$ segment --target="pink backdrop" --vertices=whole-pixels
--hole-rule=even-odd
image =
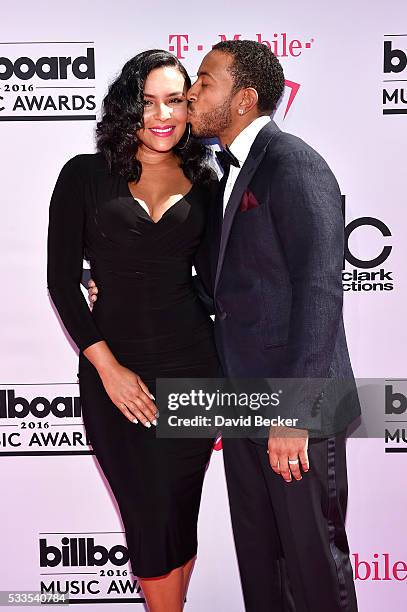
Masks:
[[[49,196],[60,167],[74,154],[93,151],[95,119],[108,83],[127,59],[145,48],[160,47],[178,53],[193,76],[204,54],[224,36],[268,41],[279,55],[287,77],[287,90],[275,118],[282,129],[296,133],[320,151],[334,170],[346,199],[346,222],[369,216],[348,238],[352,259],[346,263],[345,321],[354,370],[358,377],[402,379],[405,374],[404,348],[407,342],[405,319],[406,288],[403,271],[406,259],[404,146],[406,133],[407,6],[403,0],[386,3],[346,0],[331,6],[321,0],[281,3],[259,0],[254,6],[238,0],[229,6],[210,0],[202,4],[118,0],[114,3],[72,0],[65,4],[23,0],[2,6],[0,25],[0,101],[3,218],[0,233],[3,256],[0,263],[4,289],[0,307],[1,328],[0,455],[1,524],[0,590],[36,590],[67,581],[72,598],[84,598],[82,609],[106,608],[97,599],[138,597],[136,585],[111,550],[124,544],[121,523],[105,482],[86,444],[77,400],[77,357],[51,308],[46,289],[46,238]],[[385,443],[384,382],[383,401],[378,403],[383,421],[383,437],[372,439],[351,439],[348,444],[349,488],[348,531],[358,578],[356,582],[361,611],[406,610],[407,555],[403,515],[407,500],[404,483],[404,454],[385,453],[386,446],[406,449],[405,441]],[[215,451],[206,479],[199,525],[200,547],[187,609],[196,612],[226,609],[241,612],[243,607],[231,532],[221,453]],[[67,552],[81,546],[103,546],[108,559],[103,566],[95,566],[89,555],[76,567]],[[63,72],[58,57],[86,57]],[[385,261],[374,262],[385,245],[392,247]],[[15,397],[23,398],[20,415],[12,416]],[[391,382],[395,391],[403,392],[401,379]],[[118,603],[110,606],[118,610],[134,604]],[[51,567],[50,560],[61,555],[61,562]]]

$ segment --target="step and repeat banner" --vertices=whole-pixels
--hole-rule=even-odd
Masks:
[[[407,553],[404,517],[406,504],[407,396],[405,347],[407,343],[405,263],[407,259],[405,146],[407,119],[407,6],[403,0],[390,3],[345,0],[331,5],[320,0],[284,3],[262,0],[249,4],[240,0],[227,5],[211,0],[204,3],[118,0],[114,2],[54,2],[19,0],[2,4],[0,26],[1,267],[0,486],[0,590],[65,591],[82,610],[144,609],[138,582],[130,571],[123,530],[117,508],[84,432],[77,382],[77,355],[50,302],[46,284],[46,240],[50,194],[62,164],[75,154],[94,151],[94,129],[106,88],[127,60],[145,48],[165,48],[182,60],[192,77],[211,46],[222,39],[249,38],[269,46],[282,62],[286,77],[286,91],[274,118],[282,129],[301,136],[324,156],[337,176],[343,195],[347,240],[343,277],[345,293],[345,323],[355,376],[380,379],[382,434],[373,438],[352,437],[348,442],[349,504],[347,523],[360,608],[364,612],[404,612],[407,608]],[[199,525],[199,553],[186,608],[194,612],[244,610],[231,531],[221,449],[217,444],[207,473]]]

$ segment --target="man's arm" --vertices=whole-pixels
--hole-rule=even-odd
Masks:
[[[340,192],[336,179],[325,161],[314,151],[299,151],[285,155],[274,170],[270,196],[270,206],[286,260],[292,287],[292,299],[289,328],[289,356],[287,376],[301,379],[326,379],[329,373],[342,314],[343,292],[341,281],[344,249],[344,227]],[[269,462],[274,471],[290,482],[292,473],[296,479],[301,479],[300,466],[308,472],[308,438],[306,429],[296,431],[271,431],[268,443]],[[310,415],[317,399],[315,380],[302,385],[300,398],[302,414]],[[301,464],[289,464],[289,459],[294,460],[298,458]],[[319,397],[324,392],[319,388]]]
[[[214,301],[212,297],[208,294],[199,276],[195,274],[192,278],[193,285],[196,292],[201,301],[210,315],[215,315],[215,310]]]
[[[193,285],[196,292],[198,296],[204,305],[209,314],[214,315],[214,303],[213,299],[209,296],[205,289],[203,284],[198,276],[194,275],[192,278]],[[94,303],[96,302],[98,293],[98,288],[95,283],[93,279],[90,278],[88,282],[88,297],[91,310]]]
[[[276,170],[270,192],[270,206],[285,256],[292,286],[292,301],[289,332],[289,349],[290,355],[288,375],[293,378],[327,378],[330,368],[341,318],[343,301],[342,272],[344,249],[344,225],[340,192],[336,179],[325,161],[316,152],[300,151],[284,156]]]

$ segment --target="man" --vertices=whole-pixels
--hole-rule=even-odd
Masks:
[[[221,157],[225,171],[209,219],[207,235],[195,264],[214,302],[216,342],[224,375],[233,378],[353,379],[343,326],[341,277],[344,247],[343,221],[339,186],[325,161],[303,141],[280,130],[270,118],[284,90],[284,75],[280,63],[267,47],[259,43],[241,40],[218,43],[201,63],[197,80],[187,94],[190,102],[189,119],[195,137],[217,137],[226,150]],[[346,512],[347,486],[345,443],[347,425],[361,413],[356,393],[352,393],[343,401],[332,401],[341,394],[322,391],[307,400],[320,416],[319,437],[310,437],[308,430],[273,428],[266,439],[223,439],[224,460],[234,535],[246,609],[251,612],[356,612],[357,606],[344,522]]]
[[[217,137],[223,146],[229,145],[232,155],[224,156],[225,172],[206,238],[212,254],[212,271],[206,268],[208,257],[204,244],[196,265],[214,299],[216,341],[225,377],[280,377],[319,379],[335,377],[354,381],[343,328],[341,275],[344,249],[344,233],[340,191],[335,178],[324,160],[302,140],[280,131],[270,116],[284,90],[284,77],[280,63],[267,47],[259,43],[241,40],[218,43],[201,63],[197,80],[187,94],[190,102],[189,119],[195,137]],[[320,438],[309,438],[307,430],[297,430],[295,437],[272,427],[268,441],[223,438],[225,467],[233,527],[246,608],[250,612],[292,611],[301,612],[356,612],[357,606],[344,523],[347,497],[345,434],[348,424],[361,413],[356,393],[350,393],[346,401],[329,403],[321,390],[316,404],[321,414]],[[331,402],[337,395],[329,393]]]

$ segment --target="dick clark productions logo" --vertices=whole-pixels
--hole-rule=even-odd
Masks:
[[[358,229],[368,230],[370,234],[378,234],[381,240],[385,240],[391,238],[391,232],[388,226],[381,220],[377,218],[368,216],[364,216],[353,220],[346,225],[345,230],[345,262],[351,265],[352,269],[345,269],[342,274],[343,287],[345,291],[366,292],[390,291],[394,289],[393,277],[393,273],[382,266],[388,258],[392,250],[392,246],[389,244],[380,245],[376,255],[372,257],[367,257],[357,256],[354,252],[351,243],[353,237],[357,237],[357,233],[353,235]],[[342,195],[344,218],[345,216],[345,201],[346,197]],[[373,239],[375,244],[377,240],[376,235]]]
[[[95,51],[92,43],[59,42],[29,43],[16,43],[0,44],[0,121],[95,120],[96,101],[94,92],[95,86]]]

